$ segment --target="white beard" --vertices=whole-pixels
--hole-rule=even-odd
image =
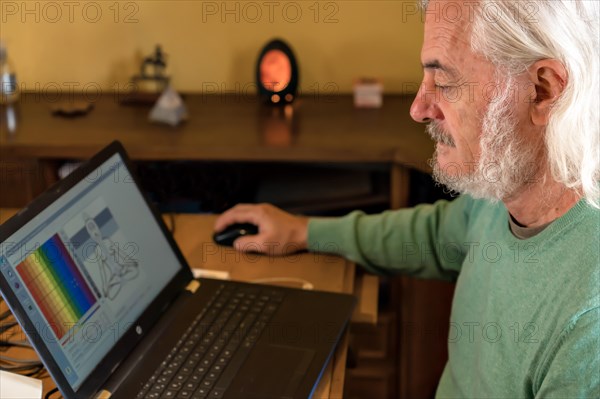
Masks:
[[[494,202],[508,198],[526,185],[532,177],[537,176],[540,166],[538,162],[538,152],[526,147],[517,133],[517,118],[514,112],[515,101],[511,99],[513,80],[509,78],[498,97],[489,104],[481,125],[480,156],[473,170],[455,175],[447,174],[437,161],[437,149],[430,162],[433,169],[433,177],[437,182],[446,186],[450,191],[468,194],[476,198],[490,199]],[[454,145],[450,135],[443,133],[437,125],[431,126],[434,122],[427,129],[434,140],[447,144]]]

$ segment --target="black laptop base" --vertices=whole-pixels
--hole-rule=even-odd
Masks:
[[[133,352],[108,385],[121,384],[108,389],[118,398],[307,398],[311,396],[340,338],[341,327],[347,322],[354,303],[353,296],[232,282],[203,279],[197,292],[179,299],[167,317],[159,322],[147,341]]]

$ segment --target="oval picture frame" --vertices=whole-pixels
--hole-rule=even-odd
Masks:
[[[258,93],[263,103],[270,105],[284,105],[292,103],[296,99],[298,84],[298,68],[295,56],[289,45],[280,39],[273,39],[265,45],[261,51],[256,64],[256,82],[258,89]]]

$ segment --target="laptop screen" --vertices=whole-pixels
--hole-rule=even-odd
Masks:
[[[39,334],[74,391],[78,389],[98,364],[180,269],[180,263],[160,229],[137,186],[131,178],[120,155],[115,154],[3,242],[0,254],[0,270],[37,331],[28,333]]]

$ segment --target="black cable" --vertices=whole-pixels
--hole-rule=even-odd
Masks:
[[[11,329],[17,325],[19,323],[15,322],[8,322],[5,324],[0,325],[0,334],[1,334]]]
[[[2,366],[1,365],[0,370],[4,371],[8,371],[12,373],[18,373],[21,371],[27,372],[25,374],[33,373],[34,374],[39,372],[42,367],[44,367],[43,365],[39,364],[29,364],[31,365],[23,366],[14,366],[8,367]]]
[[[16,373],[31,377],[35,377],[44,373],[45,371],[44,365],[37,359],[18,359],[2,355],[0,358],[0,370]],[[15,321],[4,321],[12,316],[12,312],[8,310],[0,314],[0,334],[4,334],[5,332],[9,331],[19,324]],[[7,348],[18,347],[22,348],[33,349],[29,343],[18,341],[12,341],[4,339],[0,339],[0,348]],[[2,302],[3,298],[0,298],[0,302]]]
[[[58,392],[58,388],[55,388],[51,390],[47,392],[47,393],[44,398],[45,399],[50,399],[50,398],[54,393]]]
[[[0,340],[0,347],[20,347],[33,349],[31,346],[28,342],[20,342],[14,341]]]
[[[34,374],[30,376],[39,379],[43,379],[49,376],[44,366],[41,369]]]
[[[45,369],[42,365],[35,370],[31,372],[25,373],[25,375],[32,378],[40,379],[42,378],[38,377]]]
[[[9,309],[1,314],[0,315],[0,321],[2,321],[7,318],[11,316],[12,314],[12,313]],[[2,302],[1,298],[0,301],[1,302]]]

